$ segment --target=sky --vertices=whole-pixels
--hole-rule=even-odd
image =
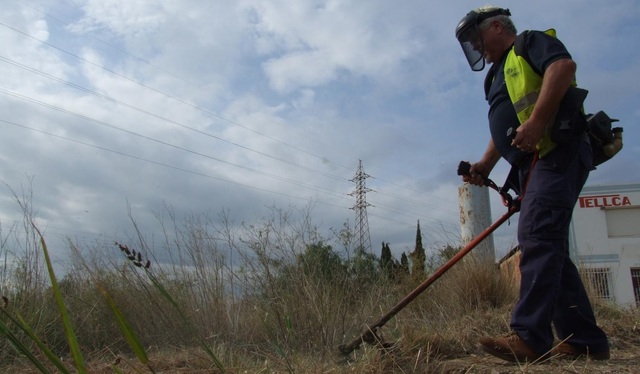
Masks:
[[[426,1],[268,0],[209,1],[189,0],[4,0],[0,20],[0,199],[0,223],[3,236],[18,228],[22,213],[13,193],[30,196],[35,222],[44,231],[57,260],[63,260],[65,239],[90,245],[121,240],[132,233],[131,215],[148,238],[162,235],[157,216],[171,206],[178,217],[205,213],[214,218],[226,211],[236,224],[258,222],[268,215],[269,207],[299,210],[311,208],[313,221],[324,236],[356,218],[353,178],[361,161],[367,183],[367,216],[373,250],[378,253],[384,240],[396,255],[413,249],[418,220],[427,249],[455,243],[460,233],[457,164],[462,160],[477,161],[488,143],[487,107],[482,86],[485,72],[472,73],[454,36],[455,25],[467,12],[487,3],[471,1],[430,2]],[[517,30],[554,28],[578,64],[577,83],[590,91],[585,106],[588,112],[604,110],[624,127],[624,147],[621,153],[592,173],[587,185],[639,183],[640,53],[636,47],[640,38],[640,3],[636,0],[601,1],[587,0],[493,3],[510,9]],[[515,219],[495,233],[497,257],[515,245]],[[490,177],[501,185],[510,167],[501,160]],[[495,192],[490,193],[493,220],[506,211]]]

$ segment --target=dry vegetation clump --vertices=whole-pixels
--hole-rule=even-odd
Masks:
[[[347,225],[330,239],[323,238],[311,223],[309,210],[294,212],[272,208],[269,216],[255,224],[236,224],[224,213],[215,221],[205,215],[189,215],[181,222],[169,207],[165,215],[157,215],[165,229],[163,245],[148,246],[141,231],[137,239],[87,248],[69,241],[69,260],[59,285],[77,340],[92,373],[131,372],[202,373],[404,373],[487,372],[486,368],[498,367],[498,372],[536,372],[530,367],[506,366],[480,354],[475,343],[481,335],[506,333],[517,288],[510,277],[503,277],[494,264],[480,264],[469,258],[458,264],[378,331],[386,346],[364,345],[349,355],[339,355],[337,346],[359,335],[367,325],[381,316],[421,282],[399,263],[352,247],[352,233]],[[35,342],[13,326],[8,316],[22,315],[38,337],[68,364],[70,347],[44,271],[36,236],[17,237],[14,231],[2,237],[0,250],[22,260],[0,270],[3,295],[9,300],[1,319],[49,367]],[[638,310],[624,310],[598,302],[596,309],[600,322],[611,337],[613,353],[635,351],[640,343],[640,322]],[[31,361],[15,351],[7,339],[0,339],[0,371],[37,372]],[[435,270],[452,253],[449,246],[427,259],[426,275]],[[122,331],[123,319],[149,358],[144,363]],[[105,293],[122,317],[115,318],[113,305],[105,301]],[[557,363],[546,372],[567,368]]]

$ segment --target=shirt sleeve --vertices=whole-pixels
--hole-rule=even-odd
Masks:
[[[571,56],[562,42],[556,38],[539,31],[532,31],[527,34],[526,46],[528,51],[530,62],[536,69],[544,74],[544,73],[549,65],[554,62],[561,59],[571,59]]]

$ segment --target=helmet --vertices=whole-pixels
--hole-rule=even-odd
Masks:
[[[484,55],[484,47],[480,32],[479,25],[482,21],[495,16],[502,15],[511,16],[509,9],[498,8],[493,10],[485,11],[472,11],[462,18],[456,27],[455,34],[464,52],[470,66],[473,71],[479,71],[483,70],[485,66]]]

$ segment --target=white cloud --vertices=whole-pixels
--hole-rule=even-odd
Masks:
[[[68,29],[73,32],[82,33],[93,32],[97,30],[104,29],[114,33],[120,37],[127,38],[135,38],[142,34],[148,34],[157,30],[164,23],[168,16],[162,2],[140,0],[142,1],[125,2],[118,0],[87,0],[81,3],[81,7],[84,13],[84,17],[80,20],[70,25]]]
[[[274,89],[281,91],[295,90],[300,87],[313,87],[323,85],[332,81],[343,71],[359,76],[377,77],[392,74],[402,61],[409,58],[421,45],[409,32],[410,25],[399,23],[391,25],[386,21],[389,15],[384,8],[374,6],[370,3],[352,3],[335,1],[326,3],[322,2],[296,2],[294,6],[289,2],[257,2],[253,5],[256,16],[255,27],[257,34],[258,50],[271,56],[265,65],[265,69]]]

